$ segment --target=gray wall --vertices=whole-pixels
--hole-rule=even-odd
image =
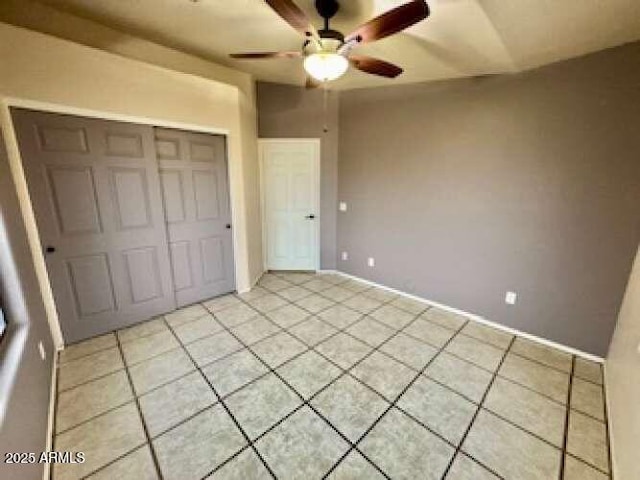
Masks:
[[[2,409],[0,413],[0,455],[0,479],[42,479],[44,465],[8,465],[4,463],[4,452],[43,452],[46,446],[52,361],[54,353],[52,341],[29,248],[15,189],[9,169],[4,145],[0,135],[0,294],[5,312],[10,323],[6,336],[0,345],[0,398]],[[41,360],[37,346],[39,341],[43,342],[46,352],[46,361]]]
[[[336,266],[336,227],[337,193],[338,131],[338,94],[330,91],[328,99],[326,123],[329,127],[327,132],[322,131],[325,124],[323,104],[323,90],[309,90],[299,87],[266,83],[257,83],[258,134],[259,138],[321,138],[321,144],[321,268],[333,270]]]
[[[598,355],[606,354],[640,235],[640,44],[633,44],[519,75],[345,92],[340,95],[339,200],[347,201],[349,210],[338,217],[338,251],[349,251],[349,261],[340,261],[338,269],[480,315],[502,324]],[[503,302],[506,290],[518,292],[518,303],[510,307]],[[376,257],[375,269],[365,266],[368,256]]]

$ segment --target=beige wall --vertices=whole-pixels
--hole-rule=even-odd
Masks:
[[[610,434],[612,445],[612,457],[614,478],[618,480],[640,479],[640,463],[637,458],[640,447],[640,247],[630,276],[623,302],[605,366],[605,378],[609,412]]]
[[[27,104],[40,108],[46,103],[54,110],[87,115],[94,114],[116,119],[125,118],[170,126],[187,126],[228,132],[230,169],[237,267],[237,283],[240,290],[246,289],[261,271],[260,218],[258,196],[255,110],[253,86],[250,76],[236,76],[234,81],[242,84],[241,88],[211,79],[215,71],[208,71],[207,75],[189,74],[152,65],[6,24],[0,23],[0,63],[2,70],[0,81],[1,120],[6,139],[12,170],[29,232],[29,236],[41,286],[58,344],[60,340],[55,327],[55,313],[26,189],[14,135],[11,128],[8,107],[15,98],[37,103]]]

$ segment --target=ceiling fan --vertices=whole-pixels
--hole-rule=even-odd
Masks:
[[[369,43],[397,33],[428,17],[430,10],[425,0],[413,0],[389,11],[363,24],[347,36],[330,28],[329,21],[339,10],[338,0],[315,0],[316,11],[324,20],[324,27],[317,31],[304,12],[291,0],[265,0],[268,5],[281,17],[295,29],[304,36],[305,40],[300,51],[240,53],[230,55],[233,59],[304,58],[304,68],[308,74],[307,87],[317,87],[319,83],[337,79],[347,71],[349,64],[366,73],[394,79],[402,73],[403,69],[391,63],[373,57],[351,54],[352,50],[360,44]]]

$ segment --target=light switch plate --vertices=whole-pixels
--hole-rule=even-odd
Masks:
[[[342,251],[341,257],[343,261],[349,260],[348,259],[348,252],[344,251],[343,253]]]
[[[343,212],[347,211],[347,203],[345,202],[339,202],[339,211]]]
[[[368,260],[368,266],[370,267],[374,267],[375,265],[375,259],[373,257],[369,257]]]

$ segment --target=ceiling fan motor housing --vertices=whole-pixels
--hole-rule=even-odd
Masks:
[[[316,0],[315,3],[316,9],[321,17],[327,21],[335,15],[339,9],[339,5],[337,0]]]
[[[340,7],[337,0],[316,0],[315,3],[316,9],[319,15],[324,18],[324,28],[317,31],[321,40],[323,50],[335,52],[344,42],[344,35],[338,31],[330,28],[329,21],[338,11]]]

